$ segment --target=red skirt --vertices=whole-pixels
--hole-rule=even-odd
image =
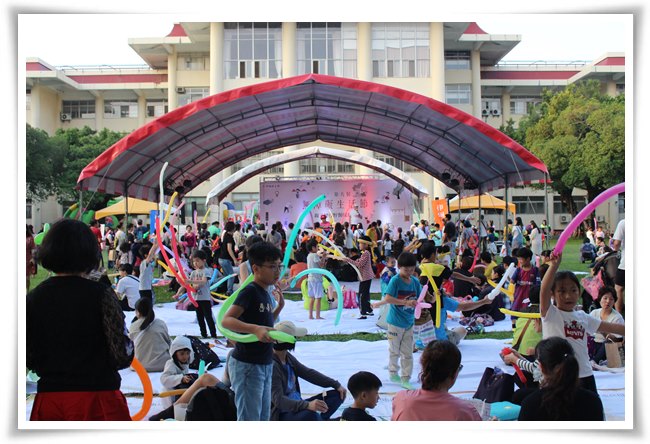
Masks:
[[[131,419],[126,399],[120,390],[108,390],[106,391],[51,392],[37,393],[34,402],[30,418],[31,421],[130,421]]]

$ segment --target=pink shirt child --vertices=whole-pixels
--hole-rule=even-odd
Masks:
[[[474,406],[469,402],[454,396],[446,392],[418,389],[414,390],[407,390],[398,392],[393,399],[393,411],[391,421],[431,421],[435,420],[446,421],[482,421],[481,416]]]

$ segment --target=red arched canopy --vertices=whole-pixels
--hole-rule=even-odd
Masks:
[[[81,189],[120,194],[156,201],[159,193],[158,176],[164,162],[169,162],[165,178],[165,189],[169,192],[180,186],[187,192],[221,170],[256,154],[279,148],[318,140],[368,149],[394,157],[414,166],[441,180],[452,188],[473,194],[493,189],[542,181],[547,170],[543,162],[510,138],[482,121],[451,106],[415,93],[380,84],[330,76],[310,74],[258,84],[217,94],[177,109],[143,126],[113,145],[87,166],[80,174],[78,185]]]

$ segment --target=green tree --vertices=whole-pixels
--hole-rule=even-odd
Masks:
[[[124,133],[117,132],[106,129],[96,131],[87,126],[82,128],[58,129],[52,139],[67,147],[63,168],[55,175],[59,202],[64,203],[78,200],[77,180],[82,170],[99,155],[123,137]],[[84,194],[83,206],[87,209],[98,209],[103,208],[112,196],[93,192]]]
[[[55,172],[61,171],[63,168],[66,147],[57,140],[52,140],[46,132],[40,129],[31,127],[28,123],[26,127],[26,185],[27,197],[31,199],[44,200],[49,196],[54,194],[58,191],[55,176]]]
[[[505,126],[506,133],[520,142],[524,133],[524,145],[545,163],[549,171],[553,189],[559,194],[562,201],[573,215],[577,214],[577,208],[572,197],[573,188],[586,189],[589,202],[606,189],[625,180],[624,160],[625,152],[625,100],[623,95],[611,97],[601,93],[599,81],[588,81],[570,85],[565,90],[558,92],[544,91],[542,103],[538,109],[533,110],[522,120],[517,128]]]

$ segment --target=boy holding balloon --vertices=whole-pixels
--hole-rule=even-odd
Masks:
[[[410,382],[413,366],[413,333],[415,308],[417,304],[417,299],[422,290],[419,280],[414,276],[417,260],[414,254],[405,252],[401,254],[398,259],[399,274],[392,277],[388,285],[383,301],[372,304],[375,308],[386,303],[391,305],[386,320],[388,327],[389,357],[389,364],[388,368],[391,381],[401,384],[404,388],[409,390],[414,389]],[[401,365],[401,378],[397,375]]]
[[[223,318],[222,325],[226,329],[241,333],[253,333],[259,341],[249,343],[237,342],[228,364],[228,370],[235,395],[235,402],[237,409],[237,421],[266,421],[270,420],[271,404],[271,393],[273,366],[273,339],[269,334],[273,329],[274,324],[284,306],[284,299],[279,291],[278,304],[274,309],[267,288],[279,281],[281,268],[281,250],[267,242],[259,242],[252,245],[247,252],[254,277],[252,282],[241,290]]]

